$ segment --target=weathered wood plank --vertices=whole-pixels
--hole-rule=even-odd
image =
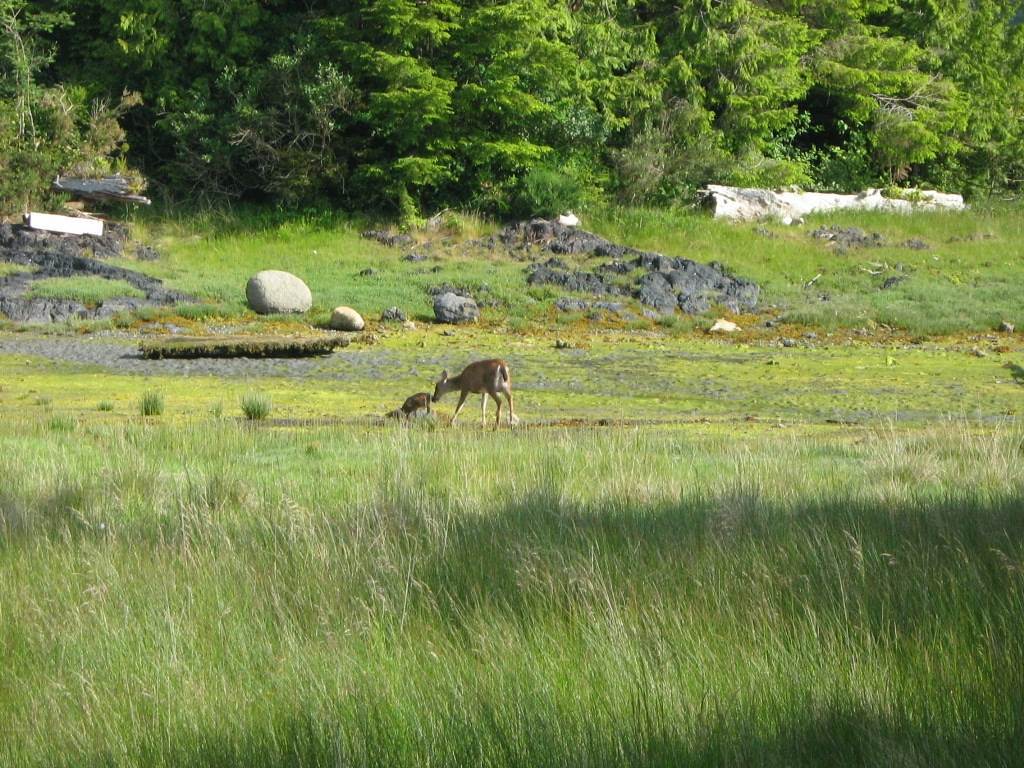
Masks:
[[[89,235],[102,236],[104,227],[103,221],[97,219],[73,217],[35,212],[26,215],[26,223],[30,228],[39,230],[76,235]]]
[[[57,177],[53,184],[53,189],[70,194],[95,200],[106,201],[113,200],[131,202],[147,205],[151,203],[150,199],[133,192],[130,182],[119,174],[99,179],[82,179]]]

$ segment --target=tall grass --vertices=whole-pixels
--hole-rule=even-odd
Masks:
[[[782,433],[737,440],[670,430],[488,433],[342,429],[257,433],[228,422],[174,426],[88,424],[74,442],[53,434],[42,419],[0,426],[0,644],[1,766],[542,765],[995,765],[1019,762],[1024,708],[1024,480],[1020,429],[984,432],[953,424],[914,434],[878,428],[830,438]]]

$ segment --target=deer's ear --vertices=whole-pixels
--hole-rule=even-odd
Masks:
[[[448,378],[448,373],[446,369],[442,372],[441,376],[441,380],[442,382],[447,380]]]

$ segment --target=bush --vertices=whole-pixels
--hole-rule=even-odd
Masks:
[[[97,410],[103,412],[112,412],[114,409],[114,404],[110,401],[102,401],[97,405]]]
[[[251,421],[259,421],[267,418],[272,410],[272,403],[269,397],[261,393],[249,393],[242,397],[241,408],[246,418]]]
[[[144,393],[140,400],[140,414],[145,417],[162,415],[164,408],[164,400],[162,394],[156,391],[149,391]]]
[[[523,177],[518,195],[514,205],[514,212],[517,216],[526,218],[538,216],[549,218],[573,209],[579,209],[585,198],[584,188],[579,179],[555,166],[539,166],[532,169]]]

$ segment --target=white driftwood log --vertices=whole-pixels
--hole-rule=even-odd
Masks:
[[[908,212],[915,210],[962,210],[966,208],[962,196],[929,190],[916,190],[907,194],[914,200],[885,197],[880,189],[870,189],[858,194],[844,194],[778,191],[717,185],[709,185],[702,191],[714,217],[738,220],[752,220],[762,218],[775,218],[787,224],[798,221],[808,214],[848,209]]]
[[[57,177],[53,183],[53,189],[76,196],[101,201],[108,201],[112,200],[130,202],[146,205],[151,203],[149,198],[134,193],[130,182],[119,174],[99,179],[82,179]]]
[[[27,226],[34,229],[67,234],[80,235],[84,234],[102,236],[104,226],[103,221],[97,219],[73,217],[50,214],[32,212],[24,216]]]

